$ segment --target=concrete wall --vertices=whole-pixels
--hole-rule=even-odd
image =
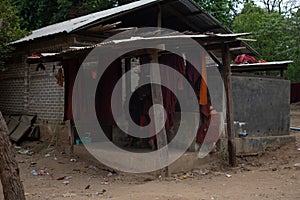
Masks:
[[[245,128],[249,134],[249,137],[258,136],[272,136],[287,135],[289,134],[290,118],[290,81],[281,79],[254,77],[238,76],[232,76],[233,96],[234,110],[234,117],[235,121],[242,121],[247,123]]]

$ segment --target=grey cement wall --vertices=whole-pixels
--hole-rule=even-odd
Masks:
[[[240,76],[236,75],[232,77],[233,96],[234,112],[234,120],[246,122],[247,124],[245,128],[249,134],[249,137],[266,136],[272,136],[287,135],[289,134],[290,118],[290,81],[281,79]]]

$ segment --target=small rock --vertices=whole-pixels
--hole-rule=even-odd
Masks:
[[[94,170],[97,171],[98,171],[98,170],[97,166],[91,165],[90,164],[89,168]]]
[[[113,175],[110,171],[107,175],[107,177],[109,177]]]
[[[30,193],[25,192],[24,195],[25,196],[30,196]]]
[[[297,178],[296,174],[294,174],[289,178],[292,179],[296,180]]]
[[[66,197],[71,197],[78,196],[76,194],[72,193],[66,193],[62,195],[63,197],[68,198]]]
[[[104,189],[103,188],[102,192],[96,192],[95,195],[97,196],[102,195],[107,191]]]
[[[294,163],[294,167],[297,169],[295,170],[300,170],[300,163],[296,163],[295,165]]]
[[[109,185],[109,182],[103,181],[102,183],[101,181],[101,185]]]
[[[71,182],[67,181],[63,181],[64,186],[65,185],[67,185]]]
[[[36,170],[32,170],[31,173],[33,175],[38,175],[38,172]]]

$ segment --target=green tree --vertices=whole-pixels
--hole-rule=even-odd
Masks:
[[[257,42],[250,44],[255,49],[261,54],[261,58],[268,61],[283,60],[292,60],[295,62],[290,65],[289,69],[286,74],[293,82],[300,81],[300,76],[299,69],[300,65],[299,60],[299,14],[295,13],[292,18],[285,17],[278,12],[269,12],[266,10],[257,6],[252,2],[245,4],[243,9],[241,13],[235,18],[233,24],[233,28],[234,32],[251,32],[254,34],[250,37],[257,39]]]
[[[17,7],[18,11],[18,16],[23,19],[21,24],[21,28],[25,28],[29,30],[33,30],[52,24],[70,19],[84,15],[94,12],[103,10],[135,1],[136,0],[56,0],[52,1],[46,0],[12,0],[13,4]]]
[[[84,9],[86,14],[89,13],[103,10],[111,8],[117,6],[118,4],[117,0],[83,0],[82,3]]]
[[[12,146],[9,140],[8,131],[7,126],[4,120],[0,111],[0,169],[0,178],[2,185],[3,189],[3,193],[5,200],[15,200],[13,199],[25,200],[24,190],[19,174],[19,170],[18,166]],[[10,0],[0,0],[0,71],[3,71],[5,68],[5,62],[13,49],[8,43],[12,41],[18,39],[23,36],[25,32],[20,29],[19,20],[16,14],[16,7],[12,6]]]
[[[51,24],[61,21],[65,20],[67,18],[69,10],[70,10],[75,1],[63,0],[52,1],[46,0],[12,0],[12,2],[17,8],[19,17],[22,18],[21,28],[25,28],[29,30],[34,30],[45,26]]]
[[[237,15],[238,11],[238,7],[242,1],[243,0],[198,0],[194,0],[197,4],[209,13],[214,17],[220,21],[220,22],[228,27],[231,27],[233,19]]]
[[[300,82],[300,33],[300,8],[298,8],[298,10],[294,13],[292,15],[288,24],[291,25],[287,27],[289,30],[290,36],[289,34],[289,39],[286,45],[287,45],[288,49],[287,47],[283,53],[287,58],[293,60],[294,62],[289,68],[286,73],[290,80],[294,82]]]
[[[0,32],[0,70],[4,70],[5,68],[5,61],[9,58],[9,54],[13,49],[9,44],[9,43],[22,37],[25,35],[26,31],[20,29],[20,20],[17,16],[16,13],[17,12],[15,7],[11,5],[11,4],[10,0],[0,0],[0,17],[1,25]]]
[[[275,12],[279,12],[279,13],[284,15],[288,15],[300,7],[300,3],[299,0],[256,0],[256,1],[263,3],[265,9],[270,13]]]
[[[46,0],[12,0],[13,4],[17,6],[18,10],[18,14],[23,20],[21,27],[29,30],[33,30],[55,23],[94,12],[122,5],[133,2],[138,0],[56,0],[52,1]],[[239,9],[238,8],[241,2],[246,0],[194,0],[197,4],[208,12],[222,23],[231,28],[232,21],[237,14]]]

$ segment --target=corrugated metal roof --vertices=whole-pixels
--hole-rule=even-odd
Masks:
[[[212,34],[208,35],[204,34],[188,35],[179,34],[181,35],[167,35],[148,37],[133,37],[126,39],[111,40],[88,46],[79,46],[81,47],[70,46],[69,49],[56,53],[41,53],[41,56],[45,58],[46,57],[53,57],[69,53],[78,52],[87,50],[91,50],[97,47],[110,46],[114,46],[116,45],[129,43],[131,44],[135,42],[158,41],[164,41],[171,40],[178,41],[178,39],[188,39],[192,38],[196,40],[197,39],[209,39],[213,38],[218,39],[230,38],[235,39],[238,37],[242,36],[249,35],[249,33],[234,33],[230,34]],[[30,58],[32,57],[27,57],[30,59],[36,59],[36,57]]]
[[[95,22],[120,13],[125,13],[138,8],[151,5],[165,0],[141,0],[121,6],[98,12],[76,18],[44,27],[40,29],[33,31],[30,35],[18,40],[11,43],[14,44],[35,39],[41,37],[53,35],[64,32],[68,33],[73,32],[79,29]],[[221,23],[198,6],[191,0],[178,0],[176,1],[169,1],[168,3],[180,13],[184,16],[189,20],[191,24],[198,29],[197,31],[203,30],[208,31],[213,31],[216,33],[230,33],[232,32],[221,24]],[[192,15],[189,14],[196,13]]]
[[[264,71],[281,70],[285,70],[287,69],[289,64],[293,63],[293,61],[288,60],[286,61],[275,61],[260,63],[242,64],[231,64],[232,72],[243,72],[260,71]]]
[[[164,36],[146,37],[132,37],[128,39],[118,40],[113,40],[112,42],[115,44],[131,42],[138,41],[144,41],[159,40],[163,39],[164,40],[168,40],[168,39],[172,40],[188,38],[193,38],[195,39],[200,38],[204,39],[205,38],[235,38],[237,37],[249,35],[249,33],[236,33],[234,34],[216,34],[208,35],[204,34],[190,35],[174,35]]]
[[[233,33],[228,28],[224,26],[215,18],[206,11],[198,6],[194,1],[179,0],[177,4],[175,3],[174,4],[180,12],[183,12],[183,16],[186,16],[186,18],[197,26],[205,29],[205,27],[208,29],[205,31],[211,31],[217,33]],[[188,9],[184,11],[182,4],[183,5]],[[182,5],[179,5],[181,3]]]
[[[81,27],[89,24],[96,21],[110,16],[124,12],[126,12],[134,9],[154,3],[162,1],[163,0],[140,0],[142,1],[138,1],[124,5],[94,13],[83,16],[69,20],[44,27],[40,29],[33,31],[30,35],[18,40],[11,43],[14,44],[22,42],[31,40],[45,36],[47,36],[65,32],[69,33],[76,30]]]
[[[241,64],[232,64],[231,66],[236,67],[240,67],[255,66],[261,66],[276,65],[281,65],[290,64],[294,62],[290,60],[285,60],[287,61],[275,61],[267,62],[257,63]]]
[[[32,40],[43,37],[65,32],[68,33],[87,27],[93,24],[103,22],[107,19],[115,16],[120,14],[127,13],[131,11],[139,9],[143,7],[147,7],[163,1],[167,2],[169,6],[173,8],[178,13],[184,17],[188,22],[191,27],[193,27],[194,31],[202,33],[205,32],[224,33],[232,33],[229,29],[224,26],[216,19],[202,9],[196,4],[191,0],[142,0],[121,6],[98,12],[87,15],[52,25],[33,31],[32,34],[19,40],[11,43],[15,44]],[[249,51],[243,53],[250,53],[250,52],[254,55],[258,55],[258,53],[245,43],[243,43]],[[174,28],[178,27],[178,23],[173,20],[167,22],[169,23],[173,23]],[[165,14],[169,15],[167,12]]]

